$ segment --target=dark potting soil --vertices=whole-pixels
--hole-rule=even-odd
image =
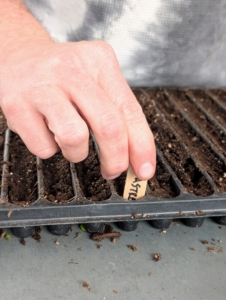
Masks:
[[[173,198],[179,195],[176,192],[172,182],[171,175],[168,171],[166,171],[162,163],[157,158],[157,164],[156,171],[154,177],[150,180],[148,182],[149,187],[152,195],[162,198]]]
[[[225,156],[226,154],[226,133],[225,133],[210,119],[196,106],[196,102],[191,101],[191,99],[186,93],[186,91],[180,90],[166,90],[167,95],[168,95],[173,98],[173,100],[177,102],[177,103],[185,112],[191,119],[205,134],[215,145]]]
[[[56,203],[65,203],[73,199],[74,195],[72,184],[72,180],[70,168],[70,164],[63,156],[60,151],[50,158],[42,161],[43,178],[44,186],[44,197],[50,201]]]
[[[216,97],[216,98],[220,103],[226,107],[226,90],[218,89],[207,89],[206,92],[210,95]]]
[[[33,202],[38,198],[37,177],[37,172],[36,157],[32,154],[29,151],[23,142],[17,134],[11,132],[10,142],[9,147],[9,169],[6,182],[8,184],[8,188],[9,202],[19,205],[27,205]]]
[[[162,152],[165,158],[174,171],[177,176],[183,184],[185,189],[190,193],[199,196],[207,196],[212,194],[213,192],[212,188],[206,179],[200,171],[195,165],[190,156],[185,149],[182,143],[178,140],[161,115],[156,112],[153,106],[155,103],[155,99],[158,103],[159,100],[155,91],[155,90],[149,91],[150,98],[143,99],[147,96],[143,95],[139,101],[141,103],[145,101],[143,109],[146,116],[148,122],[151,128],[155,138],[156,145]]]
[[[79,185],[81,189],[82,195],[86,197],[88,200],[97,201],[101,201],[110,198],[111,194],[110,186],[105,179],[101,176],[100,167],[98,156],[93,143],[90,138],[89,145],[89,154],[87,158],[83,161],[75,165],[79,181]]]
[[[202,90],[189,90],[189,94],[195,98],[197,102],[201,104],[209,113],[213,115],[216,119],[220,123],[226,128],[226,122],[225,113],[222,109],[222,108],[218,106],[216,102]]]
[[[204,169],[208,172],[211,177],[213,181],[217,186],[219,191],[226,192],[226,167],[223,161],[214,153],[209,145],[198,135],[184,118],[179,111],[178,108],[173,106],[168,99],[162,90],[158,90],[156,93],[156,98],[159,100],[155,102],[159,108],[164,114],[166,118],[170,123],[185,144],[186,144],[193,155],[202,165]]]
[[[4,142],[5,132],[7,128],[7,122],[3,113],[0,107],[0,165],[2,165],[3,157],[4,146]],[[0,176],[2,175],[1,173]]]
[[[171,174],[167,171],[164,168],[161,162],[157,158],[157,162],[156,171],[154,176],[150,181],[149,179],[148,184],[150,189],[151,195],[162,198],[173,198],[177,196],[176,192],[173,186],[171,179]],[[123,172],[119,177],[115,179],[114,183],[117,193],[122,197],[123,195],[126,177],[126,172]]]

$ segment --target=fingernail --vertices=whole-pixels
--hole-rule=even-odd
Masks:
[[[120,172],[120,174],[109,177],[105,178],[108,180],[112,180],[120,176],[121,174]]]
[[[154,174],[154,166],[150,163],[146,163],[144,164],[140,167],[138,171],[140,179],[147,180],[151,178]]]

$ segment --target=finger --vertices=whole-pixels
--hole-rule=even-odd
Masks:
[[[21,102],[19,108],[15,103],[18,103],[18,99],[11,108],[9,106],[5,109],[3,108],[5,114],[8,121],[8,125],[10,129],[18,134],[26,145],[30,152],[39,157],[45,159],[50,157],[55,154],[58,150],[58,146],[53,137],[53,135],[46,126],[43,116],[36,111],[31,107]]]
[[[103,177],[110,180],[120,175],[123,171],[127,169],[129,163],[128,156],[128,142],[126,126],[122,116],[113,103],[108,98],[102,90],[96,84],[93,80],[87,77],[81,79],[81,81],[75,80],[68,87],[71,97],[78,107],[79,110],[83,115],[93,132],[98,144],[100,150],[101,172]]]
[[[129,158],[131,164],[135,173],[140,179],[145,180],[150,179],[154,174],[156,166],[156,151],[153,134],[152,133],[140,106],[127,83],[123,77],[117,64],[116,64],[114,69],[111,69],[111,72],[102,70],[102,72],[99,76],[99,84],[119,110],[123,114],[128,130]]]
[[[48,91],[48,95],[42,95],[43,101],[36,102],[36,108],[39,112],[45,116],[48,128],[54,134],[54,138],[57,143],[61,149],[63,154],[69,161],[74,162],[79,162],[83,160],[87,157],[88,153],[88,149],[89,131],[87,126],[85,122],[81,117],[74,106],[63,92],[55,89],[56,90]]]

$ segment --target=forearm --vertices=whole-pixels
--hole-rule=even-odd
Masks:
[[[48,34],[37,20],[30,14],[22,0],[0,0],[0,56],[8,52],[9,48],[13,50],[13,45],[17,47],[15,42],[22,42],[20,43],[26,42],[29,40],[38,39],[45,40],[49,41],[51,39]]]

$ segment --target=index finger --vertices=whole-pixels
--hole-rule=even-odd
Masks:
[[[156,166],[156,150],[153,136],[141,107],[135,97],[132,91],[123,76],[117,64],[113,70],[102,69],[99,75],[99,84],[111,100],[123,115],[127,126],[128,134],[129,155],[129,159],[135,173],[140,179],[145,180],[150,179],[154,174]]]

